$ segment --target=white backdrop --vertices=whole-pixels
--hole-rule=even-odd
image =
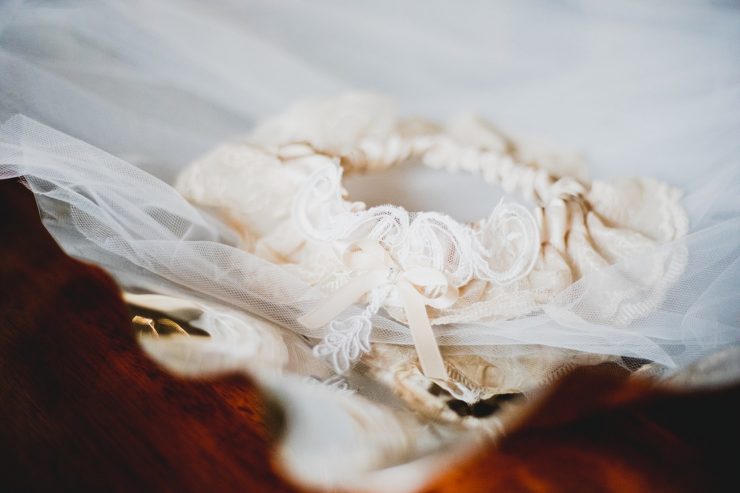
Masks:
[[[298,98],[360,88],[380,91],[397,99],[403,112],[443,119],[462,111],[475,111],[512,133],[547,139],[564,148],[584,153],[596,177],[645,173],[677,185],[690,186],[722,162],[739,158],[740,146],[740,10],[737,2],[683,1],[409,1],[344,2],[340,1],[61,0],[28,2],[4,0],[0,14],[0,119],[17,111],[133,161],[175,169],[229,135],[243,132],[256,120],[280,110]]]

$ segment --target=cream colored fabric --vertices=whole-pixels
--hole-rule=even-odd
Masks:
[[[490,323],[522,317],[542,309],[573,282],[616,261],[685,235],[689,224],[679,203],[681,192],[647,177],[606,182],[586,180],[581,160],[571,156],[530,149],[475,117],[461,117],[444,126],[418,119],[399,119],[390,100],[370,94],[346,94],[333,99],[304,102],[258,127],[246,141],[226,143],[192,164],[178,179],[177,188],[191,202],[216,209],[242,236],[243,248],[289,270],[330,296],[347,286],[357,299],[344,300],[370,303],[363,314],[342,321],[320,320],[329,324],[329,333],[314,353],[329,358],[336,371],[345,372],[357,358],[370,351],[371,315],[381,307],[397,320],[406,323],[409,306],[398,302],[395,281],[382,287],[382,278],[363,288],[356,286],[365,278],[379,275],[347,260],[347,251],[368,240],[387,249],[401,275],[409,263],[437,269],[447,277],[444,290],[454,289],[453,303],[426,303],[431,324]],[[452,173],[465,171],[530,201],[537,231],[526,231],[526,218],[517,217],[520,229],[508,230],[495,209],[489,218],[464,225],[442,214],[424,212],[411,215],[399,206],[370,207],[346,197],[341,184],[342,173],[375,173],[413,160]],[[506,371],[478,357],[448,355],[444,364],[436,353],[418,342],[423,330],[418,319],[411,326],[421,360],[427,359],[427,375],[437,382],[454,380],[466,390],[456,397],[471,401],[497,393],[527,390],[543,383],[545,377],[577,360],[591,365],[609,358],[541,348],[539,366],[526,357],[506,359],[512,367]],[[640,285],[651,285],[652,297],[635,297],[635,284],[613,285],[598,296],[593,322],[621,326],[650,312],[683,269],[686,256],[672,252],[646,269]],[[402,396],[407,385],[397,375],[418,372],[418,356],[382,345],[366,358],[376,377],[390,383]],[[428,395],[423,407],[436,406]],[[323,311],[343,311],[336,305]],[[319,320],[314,313],[303,318]]]
[[[332,157],[340,161],[345,173],[374,172],[417,158],[427,165],[453,172],[464,171],[478,174],[485,180],[533,201],[542,244],[534,267],[526,277],[507,287],[473,278],[461,287],[458,301],[450,308],[429,310],[432,323],[489,322],[531,314],[580,277],[627,256],[683,236],[688,228],[687,219],[679,203],[682,192],[649,178],[624,179],[612,182],[588,181],[563,174],[580,166],[570,158],[526,151],[517,142],[476,118],[457,119],[445,128],[423,120],[397,118],[392,103],[381,97],[364,94],[348,94],[337,98],[303,103],[258,127],[247,142],[227,143],[197,161],[180,176],[176,187],[192,202],[218,208],[226,219],[241,233],[246,249],[290,269],[306,281],[329,294],[348,281],[353,273],[344,265],[331,244],[309,241],[296,223],[292,209],[295,198],[308,179],[319,170],[332,165]],[[626,293],[610,292],[600,312],[603,323],[622,325],[648,312],[658,300],[645,300],[641,306],[621,306]],[[645,273],[647,282],[669,285],[681,271],[681,257]],[[386,309],[399,320],[404,320],[403,312],[390,305]],[[351,208],[362,209],[365,205],[351,202]],[[469,226],[480,230],[483,220]]]

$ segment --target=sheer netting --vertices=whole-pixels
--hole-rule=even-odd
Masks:
[[[194,208],[166,183],[122,160],[23,116],[9,118],[2,128],[1,177],[24,176],[39,201],[46,225],[70,254],[101,264],[114,272],[144,274],[145,279],[166,281],[171,289],[186,290],[245,309],[308,337],[323,337],[325,328],[309,330],[295,321],[321,294],[281,267],[238,248],[226,227]],[[671,367],[685,364],[702,354],[740,338],[737,283],[740,266],[738,241],[740,200],[740,170],[735,166],[726,166],[684,200],[695,211],[692,232],[683,238],[589,274],[562,292],[537,315],[489,324],[452,324],[435,329],[441,346],[455,346],[455,352],[494,357],[508,346],[521,346],[522,350],[538,345],[646,359]],[[643,303],[653,303],[654,309],[626,326],[600,324],[611,293],[620,292],[620,302],[638,311]],[[412,342],[406,326],[379,315],[374,321],[373,341],[408,345]],[[679,261],[684,273],[669,287],[644,282],[644,275],[653,265]],[[625,291],[632,294],[624,300]]]

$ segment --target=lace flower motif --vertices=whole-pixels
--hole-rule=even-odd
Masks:
[[[329,323],[329,331],[321,343],[314,347],[313,352],[318,357],[327,358],[336,372],[341,373],[346,372],[354,361],[370,350],[370,334],[372,327],[371,319],[365,315],[356,315],[343,320],[335,320]]]
[[[293,215],[297,228],[306,237],[314,241],[333,243],[349,270],[360,277],[371,272],[387,271],[387,278],[377,277],[375,283],[359,290],[353,303],[375,287],[370,304],[363,314],[328,323],[328,334],[314,349],[315,355],[329,359],[337,373],[345,372],[355,360],[370,350],[371,317],[384,305],[403,306],[408,315],[410,285],[418,296],[417,303],[444,309],[454,305],[459,289],[474,278],[504,286],[527,275],[532,269],[539,250],[539,230],[532,214],[524,207],[511,203],[500,203],[478,230],[458,222],[446,215],[434,212],[410,213],[401,207],[386,205],[366,209],[363,204],[344,201],[341,183],[342,170],[336,161],[326,158],[328,162],[311,176],[299,192],[294,203]],[[369,243],[377,245],[386,257],[385,261],[375,254],[375,262],[362,268],[347,259],[352,257],[352,249]],[[404,285],[406,289],[405,302],[403,292]]]

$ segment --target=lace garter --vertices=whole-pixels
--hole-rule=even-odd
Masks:
[[[509,304],[513,309],[497,315],[503,319],[526,315],[587,272],[609,264],[630,253],[682,236],[689,226],[678,202],[681,192],[649,179],[635,179],[618,184],[590,182],[573,172],[573,159],[528,153],[522,146],[475,118],[464,119],[444,129],[423,120],[396,118],[384,99],[366,95],[353,95],[302,105],[258,127],[248,144],[229,144],[195,164],[178,179],[178,187],[192,202],[227,207],[259,254],[298,267],[312,285],[323,285],[328,296],[297,320],[309,329],[324,328],[326,336],[313,348],[316,355],[328,359],[339,374],[369,350],[373,316],[382,309],[409,327],[424,375],[455,392],[432,329],[432,324],[492,319],[497,316],[490,307],[507,294],[502,285],[527,302]],[[464,224],[438,212],[410,212],[395,204],[372,207],[348,199],[342,185],[343,174],[373,172],[396,166],[412,160],[433,168],[474,173],[509,193],[518,193],[535,205],[533,212],[517,203],[500,202],[486,219]],[[623,324],[650,309],[651,300],[640,300],[639,310],[618,296],[602,313],[608,323]],[[679,273],[680,265],[645,273],[649,282],[669,284]],[[342,313],[357,302],[365,305],[360,313],[342,318]],[[254,192],[233,192],[239,179]],[[301,244],[318,254],[297,253]]]

